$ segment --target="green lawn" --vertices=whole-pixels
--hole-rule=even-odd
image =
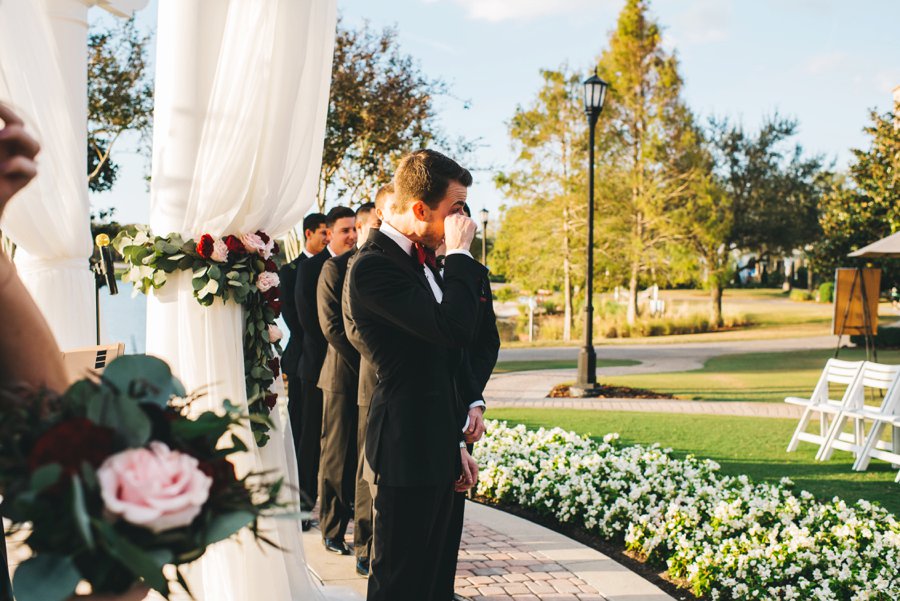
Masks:
[[[684,399],[730,401],[782,402],[786,396],[807,396],[811,393],[827,359],[835,354],[830,349],[785,353],[761,353],[723,356],[711,359],[703,369],[689,372],[606,377],[601,378],[603,383],[649,389],[657,392],[671,394]],[[878,350],[878,360],[884,363],[900,363],[900,350]],[[840,354],[841,359],[854,360],[865,359],[864,351],[855,349],[843,349]]]
[[[525,371],[552,369],[573,369],[577,367],[577,361],[573,360],[544,360],[542,361],[501,361],[496,364],[493,374]],[[597,359],[597,367],[610,367],[637,365],[641,362],[630,360],[611,360]]]
[[[599,436],[617,431],[624,443],[651,444],[657,442],[672,449],[679,456],[690,454],[715,460],[726,474],[735,475],[745,474],[757,481],[777,481],[783,477],[790,477],[799,489],[806,489],[821,498],[842,497],[850,503],[860,498],[878,502],[896,514],[900,514],[900,485],[892,482],[897,472],[884,462],[874,459],[867,472],[852,472],[852,455],[837,450],[831,460],[822,464],[813,460],[817,446],[802,442],[798,451],[789,454],[785,451],[797,420],[743,417],[545,409],[495,409],[490,410],[489,418],[521,423],[531,428],[557,426],[583,434]]]

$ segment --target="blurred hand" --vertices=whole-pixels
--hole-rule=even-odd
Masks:
[[[3,122],[3,127],[0,131],[0,215],[10,199],[33,179],[37,173],[35,159],[40,149],[39,143],[25,131],[23,121],[8,107],[0,102],[0,118]]]
[[[478,475],[478,465],[465,448],[460,448],[461,453],[462,473],[454,484],[454,490],[457,492],[463,492],[471,488],[477,483]]]
[[[445,218],[444,225],[444,239],[447,252],[454,250],[464,250],[468,251],[473,240],[476,230],[476,225],[474,221],[462,214],[451,214]]]
[[[483,417],[484,408],[479,406],[469,410],[468,414],[469,422],[468,426],[464,433],[466,443],[471,444],[479,442],[486,430],[486,428]]]

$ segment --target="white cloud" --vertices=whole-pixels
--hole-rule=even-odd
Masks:
[[[879,90],[887,94],[891,94],[895,88],[900,87],[900,70],[887,70],[881,71],[875,74],[875,84]]]
[[[833,52],[822,53],[815,55],[806,63],[805,68],[806,72],[812,75],[834,74],[844,68],[847,64],[848,56],[845,52],[839,51],[831,51]]]
[[[598,0],[449,0],[465,9],[468,17],[472,19],[493,22],[516,20],[523,21],[548,16],[569,14],[595,6]],[[440,0],[423,0],[428,3],[434,3]]]
[[[686,10],[678,15],[674,20],[673,31],[669,33],[673,40],[689,44],[698,45],[722,42],[729,38],[729,25],[731,18],[731,3],[720,0],[694,0]]]

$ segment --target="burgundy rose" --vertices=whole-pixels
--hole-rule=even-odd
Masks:
[[[275,357],[268,360],[267,365],[273,373],[276,378],[280,375],[280,363],[279,358]]]
[[[280,298],[280,289],[278,286],[274,286],[261,293],[268,304]]]
[[[211,461],[200,461],[198,466],[201,471],[213,480],[211,492],[214,493],[223,489],[229,486],[237,481],[234,465],[226,459],[219,459]]]
[[[85,418],[73,418],[54,426],[38,438],[28,457],[29,468],[33,471],[44,465],[55,463],[60,464],[66,474],[75,474],[80,470],[82,463],[86,462],[96,468],[113,453],[113,429],[97,425]]]
[[[277,395],[274,393],[267,393],[264,399],[264,403],[270,411],[274,408],[277,402]]]
[[[211,257],[214,247],[214,240],[212,236],[208,234],[205,234],[201,236],[196,248],[197,252],[202,258],[207,259]]]
[[[267,259],[266,261],[265,259],[265,270],[271,272],[278,272],[278,269],[276,263],[272,260],[271,259]]]
[[[273,312],[276,319],[281,315],[282,302],[279,300],[272,300],[267,303],[270,308]]]
[[[243,244],[240,239],[236,236],[232,235],[227,235],[223,240],[228,248],[229,254],[243,255],[246,254],[246,250]]]
[[[256,235],[260,237],[264,244],[268,244],[270,240],[270,238],[266,233],[261,231],[256,231]]]
[[[272,249],[273,254],[277,254],[280,253],[280,247],[277,242],[274,242],[273,245],[273,251]]]

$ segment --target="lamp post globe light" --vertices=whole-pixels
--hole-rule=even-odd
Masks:
[[[589,124],[589,174],[588,197],[588,232],[586,254],[586,287],[584,345],[579,354],[576,383],[570,388],[570,395],[580,397],[598,396],[599,392],[596,379],[596,355],[593,345],[592,333],[593,327],[593,251],[594,229],[594,149],[595,127],[604,103],[608,84],[595,74],[583,82],[585,111]]]
[[[482,208],[480,212],[481,219],[483,227],[482,232],[482,264],[486,266],[486,259],[487,237],[487,228],[488,222],[489,212],[486,208]]]

